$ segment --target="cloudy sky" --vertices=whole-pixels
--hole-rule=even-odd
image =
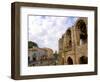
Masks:
[[[64,34],[67,29],[73,25],[78,18],[76,17],[67,17],[51,16],[37,16],[31,15],[33,16],[29,16],[29,27],[28,25],[29,31],[28,30],[29,34],[29,41],[33,41],[33,42],[37,43],[40,48],[44,48],[45,47],[53,49],[53,51],[58,51],[58,41],[60,37],[61,39],[62,34]]]

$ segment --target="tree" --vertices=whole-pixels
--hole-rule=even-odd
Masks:
[[[38,47],[38,46],[35,42],[29,41],[28,42],[28,48],[32,48],[34,45],[34,47]]]
[[[56,66],[58,63],[58,57],[59,55],[56,50],[54,54],[53,53],[54,57],[55,61],[54,62]]]
[[[58,59],[58,54],[56,50],[54,54],[53,54],[55,59]]]

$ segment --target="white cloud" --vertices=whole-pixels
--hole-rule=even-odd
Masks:
[[[53,49],[54,51],[57,50],[58,52],[58,41],[59,39],[62,35],[67,29],[68,27],[73,25],[73,23],[78,19],[75,17],[63,17],[49,16],[29,16],[29,40],[30,40],[37,43],[39,47],[47,47]]]

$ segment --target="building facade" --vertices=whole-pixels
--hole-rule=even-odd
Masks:
[[[69,64],[67,65],[74,64],[87,64],[88,62],[88,33],[87,28],[88,28],[87,24],[88,26],[87,18],[83,17],[79,17],[81,18],[78,18],[75,24],[71,27],[69,27],[59,40],[59,48],[60,62],[59,60],[60,64]]]
[[[42,48],[32,47],[34,48],[29,48],[28,53],[28,65],[31,66],[36,66],[49,65],[49,60],[52,56],[53,54],[53,50],[49,48]]]

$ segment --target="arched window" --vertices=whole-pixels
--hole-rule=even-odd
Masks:
[[[69,29],[68,28],[67,33],[68,36],[71,40],[71,30]]]
[[[88,62],[88,58],[86,56],[82,56],[82,58],[81,56],[79,60],[80,64],[87,64]]]
[[[69,47],[72,47],[72,41],[70,39],[69,43]]]
[[[71,33],[71,29],[68,29],[66,33],[68,43],[67,44],[67,48],[71,48],[72,46]]]
[[[71,57],[68,57],[67,61],[68,65],[72,65],[73,63],[73,61]]]
[[[84,20],[80,20],[78,21],[76,26],[79,33],[80,42],[79,40],[80,44],[80,45],[86,43],[87,41],[87,31],[86,22],[85,24]]]

